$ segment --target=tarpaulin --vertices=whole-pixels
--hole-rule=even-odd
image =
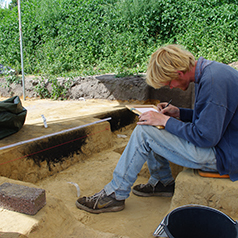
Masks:
[[[0,102],[0,139],[2,139],[17,132],[21,129],[24,124],[26,118],[27,112],[27,111],[22,105],[19,97],[18,96],[14,96],[14,97],[8,99]]]

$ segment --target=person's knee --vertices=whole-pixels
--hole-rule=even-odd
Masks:
[[[142,125],[137,125],[134,130],[134,134],[137,136],[141,137],[143,135],[141,134],[147,133],[148,130],[145,129],[149,127],[150,126]]]
[[[157,128],[153,126],[149,125],[137,125],[135,129],[134,130],[137,135],[141,135],[143,134],[150,135],[154,135],[154,132],[158,137],[158,134],[162,133],[160,132],[162,131]]]
[[[142,131],[143,127],[142,125],[137,125],[134,130],[136,133],[140,133]]]

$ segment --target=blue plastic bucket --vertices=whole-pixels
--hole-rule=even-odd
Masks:
[[[183,238],[238,238],[238,227],[237,222],[232,219],[228,216],[220,211],[209,207],[197,205],[188,205],[186,206],[178,207],[165,216],[155,231],[154,234],[155,237]]]

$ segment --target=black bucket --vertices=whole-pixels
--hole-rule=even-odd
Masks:
[[[178,207],[168,214],[162,221],[155,231],[154,236],[158,237],[181,238],[238,238],[238,227],[237,222],[232,219],[228,216],[220,211],[209,207],[197,205],[188,205],[186,206]]]

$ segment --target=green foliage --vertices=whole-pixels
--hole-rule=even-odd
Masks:
[[[14,74],[6,74],[5,76],[4,74],[5,80],[5,82],[0,84],[0,87],[9,88],[11,84],[21,84],[22,82],[21,78],[18,76]]]
[[[182,44],[197,57],[202,56],[211,60],[215,60],[225,63],[233,62],[238,60],[238,0],[116,0],[28,0],[21,2],[24,57],[24,64],[25,72],[29,74],[38,74],[57,75],[68,74],[83,75],[98,74],[108,72],[115,73],[119,76],[127,74],[137,74],[145,72],[148,58],[160,45],[171,43]],[[0,63],[11,67],[20,73],[21,67],[18,16],[16,2],[13,2],[10,9],[0,9]],[[43,81],[36,88],[40,96],[58,98],[64,97],[66,88],[58,84],[56,80],[52,80],[53,95],[45,90]]]
[[[18,75],[12,74],[13,75],[9,75],[5,77],[8,88],[10,85],[10,84],[14,83],[15,84],[21,84],[22,82],[21,76],[20,78]]]
[[[63,82],[60,83],[56,76],[50,75],[43,75],[45,76],[41,76],[41,78],[37,78],[35,79],[36,81],[34,88],[34,90],[39,97],[42,98],[50,98],[56,100],[58,99],[63,100],[67,99],[67,93],[72,83],[73,85],[74,81],[72,78],[69,78],[66,82],[62,83]]]
[[[60,100],[66,99],[67,92],[71,83],[69,82],[64,83],[66,84],[60,84],[58,80],[56,79],[58,78],[55,78],[51,80],[52,86],[51,100],[52,99],[62,99]]]
[[[9,9],[12,9],[18,5],[18,4],[17,0],[11,0],[10,4],[9,5]],[[22,0],[21,1],[22,3]]]
[[[181,15],[183,23],[183,25],[187,25],[190,27],[182,29],[176,37],[177,38],[177,42],[184,45],[196,55],[203,55],[204,57],[226,63],[232,62],[238,59],[237,55],[238,51],[237,39],[238,23],[238,12],[237,1],[218,1],[211,0],[209,1],[204,1],[200,6],[197,1],[194,3],[190,2],[184,7]]]
[[[19,34],[19,30],[18,21],[17,8],[16,8],[12,10],[6,9],[1,9],[0,14],[0,63],[1,63],[6,66],[10,66],[11,67],[16,69],[14,70],[20,70],[20,55]]]
[[[47,82],[45,82],[44,78],[37,79],[36,77],[36,82],[37,80],[35,87],[34,85],[34,90],[40,98],[50,98],[51,95],[47,88]]]

